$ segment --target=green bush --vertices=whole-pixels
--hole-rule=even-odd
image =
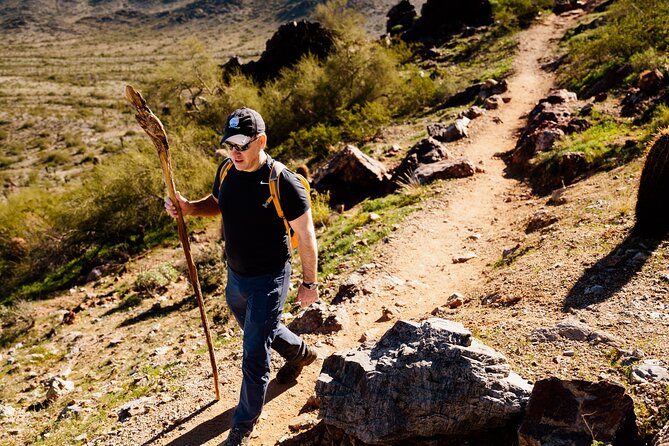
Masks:
[[[33,285],[22,288],[20,294],[30,299],[72,284],[101,253],[104,247],[123,246],[125,250],[136,251],[165,237],[165,228],[171,228],[169,233],[174,234],[173,223],[165,214],[163,206],[165,188],[159,161],[154,149],[145,141],[129,148],[127,153],[115,156],[97,167],[80,182],[59,194],[39,187],[29,188],[10,196],[7,202],[0,205],[0,271],[4,285],[0,295],[0,300],[6,300],[20,287],[38,279]],[[175,175],[183,193],[195,196],[202,196],[208,193],[216,166],[203,152],[193,148],[175,146],[172,152]],[[12,257],[9,249],[12,237],[23,238],[26,243],[25,254],[19,258]]]
[[[177,270],[169,263],[164,263],[153,269],[139,274],[138,274],[133,285],[133,289],[139,293],[151,294],[162,290],[178,278],[179,274]]]
[[[501,28],[509,31],[519,28],[527,28],[538,14],[543,10],[550,9],[553,4],[553,0],[492,0],[493,12],[497,21],[500,22]]]

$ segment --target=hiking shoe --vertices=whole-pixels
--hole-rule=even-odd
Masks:
[[[243,432],[239,429],[233,428],[230,432],[228,437],[222,446],[244,446],[249,445],[250,438],[251,432]]]
[[[306,351],[302,356],[296,359],[286,362],[281,369],[277,372],[276,379],[277,383],[284,384],[294,382],[300,374],[303,368],[304,367],[312,363],[317,359],[317,352],[306,344]]]

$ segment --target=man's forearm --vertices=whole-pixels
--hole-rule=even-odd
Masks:
[[[298,250],[302,266],[303,280],[308,283],[317,282],[317,245],[315,235],[313,231],[310,231],[310,236],[304,238],[304,240],[298,237]]]
[[[214,216],[219,215],[220,211],[217,202],[211,194],[199,200],[190,201],[185,205],[185,209],[181,209],[188,215],[205,217],[208,216]]]

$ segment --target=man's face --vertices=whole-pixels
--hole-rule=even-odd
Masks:
[[[245,171],[249,172],[257,170],[261,162],[260,152],[264,149],[266,141],[266,134],[261,134],[249,143],[247,149],[243,151],[233,150],[235,149],[229,149],[229,154],[236,169],[240,171]]]

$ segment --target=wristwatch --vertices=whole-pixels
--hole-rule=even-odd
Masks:
[[[301,285],[307,289],[312,290],[316,290],[318,286],[318,283],[316,282],[307,282],[303,281]]]

